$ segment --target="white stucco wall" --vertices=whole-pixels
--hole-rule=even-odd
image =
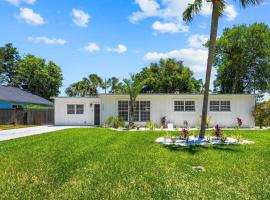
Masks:
[[[90,103],[101,103],[101,124],[103,124],[109,116],[114,116],[118,115],[118,100],[129,100],[129,95],[100,95],[99,98],[55,98],[55,123],[63,125],[92,125],[94,122],[94,117],[93,106],[90,110]],[[160,118],[165,115],[167,120],[173,123],[178,127],[183,126],[185,119],[192,127],[199,126],[203,99],[203,95],[182,95],[139,95],[137,100],[147,100],[151,102],[150,117],[155,123],[160,123]],[[254,127],[254,119],[252,114],[255,104],[255,98],[251,95],[210,95],[209,101],[212,100],[227,100],[231,101],[231,112],[214,112],[208,111],[208,116],[212,119],[213,123],[212,125],[218,124],[223,127],[232,127],[236,126],[236,118],[239,117],[243,119],[243,127]],[[174,100],[195,100],[195,111],[187,112],[174,112]],[[81,116],[73,115],[75,116],[68,116],[66,109],[68,103],[83,103],[85,106],[85,113]],[[144,122],[139,124],[145,124]]]
[[[236,126],[236,121],[237,117],[243,118],[243,126],[250,127],[254,126],[254,122],[252,115],[252,110],[255,104],[255,100],[249,96],[237,96],[213,95],[209,97],[209,101],[214,100],[225,100],[231,102],[231,111],[221,112],[223,111],[214,112],[209,109],[210,106],[208,106],[208,116],[212,121],[212,125],[218,124],[223,127],[232,127]],[[167,105],[169,105],[167,114],[167,119],[173,122],[173,123],[181,126],[186,119],[191,126],[195,127],[200,125],[200,117],[202,112],[203,96],[187,96],[185,97],[173,97],[168,100],[169,101]],[[186,99],[195,101],[195,112],[174,112],[174,100],[182,100]]]
[[[60,98],[62,97],[58,98],[54,98],[55,112],[55,125],[94,125],[94,104],[99,104],[101,99],[97,98],[72,98],[66,97]],[[67,104],[83,104],[84,106],[84,114],[67,114]],[[92,103],[92,108],[91,106]]]

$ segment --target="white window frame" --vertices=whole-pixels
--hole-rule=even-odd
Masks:
[[[77,115],[81,115],[84,114],[84,104],[76,104],[76,113]],[[82,106],[82,110],[81,107],[79,110],[78,107],[81,106]],[[80,111],[80,112],[79,113],[79,111]]]
[[[232,108],[231,107],[231,100],[221,99],[223,100],[218,99],[220,100],[217,100],[213,99],[215,100],[210,100],[209,103],[209,111],[212,112],[231,112]],[[219,103],[215,105],[211,105],[211,102],[217,102]],[[215,106],[218,109],[213,109],[213,107],[211,109],[211,106]],[[230,102],[229,103],[229,104],[226,103]],[[227,109],[224,108],[228,107],[227,108]]]
[[[174,100],[174,112],[196,112],[196,101],[194,100]],[[194,105],[190,105],[187,103],[192,102],[194,103]],[[189,107],[194,107],[194,109],[186,109]],[[177,102],[181,102],[181,104],[176,105]],[[177,107],[180,108],[182,107],[182,109],[177,110]]]
[[[129,117],[129,101],[125,100],[118,100],[117,103],[117,108],[118,116],[123,118],[124,121],[128,121]],[[126,103],[127,102],[128,106],[127,104],[127,109],[120,109],[122,110],[119,109],[120,103],[121,102],[125,102]],[[127,117],[120,116],[120,112],[123,113],[127,113]]]
[[[67,104],[67,108],[66,106],[67,110],[67,115],[75,115],[76,111],[76,105],[74,104]],[[71,109],[68,107],[70,106],[74,107]],[[70,110],[74,111],[71,113],[69,113]]]
[[[146,122],[151,120],[151,101],[149,100],[137,100],[135,104],[135,105],[134,109],[135,113],[138,112],[136,117],[135,122]],[[118,114],[120,113],[119,110],[119,102],[123,101],[128,102],[128,106],[127,111],[125,110],[121,110],[121,112],[127,112],[127,118],[123,120],[125,121],[129,121],[130,112],[129,109],[130,105],[130,101],[128,100],[118,100],[117,103],[117,108],[118,116],[122,117]],[[142,102],[149,102],[149,111],[141,110]],[[142,120],[142,116],[144,113],[142,112],[149,112],[149,119],[145,120]],[[136,104],[138,104],[139,108],[137,108]],[[148,113],[147,114],[148,116]]]
[[[66,107],[67,109],[67,115],[83,115],[84,113],[84,109],[85,111],[84,106],[85,108],[84,104],[75,104],[69,103],[69,105],[68,103]],[[82,106],[82,109],[77,109],[77,106]],[[73,108],[74,109],[70,109],[67,107],[72,106]],[[69,113],[69,112],[71,110],[75,112]],[[78,110],[81,111],[83,112],[78,113]]]

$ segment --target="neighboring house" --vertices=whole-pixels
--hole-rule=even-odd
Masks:
[[[54,97],[55,109],[55,125],[102,125],[109,116],[121,116],[127,123],[129,116],[129,95],[124,95],[102,94],[96,97]],[[200,125],[200,117],[202,109],[203,95],[199,94],[142,94],[138,96],[135,111],[135,123],[143,125],[148,121],[152,120],[156,123],[160,124],[160,119],[164,116],[166,116],[167,121],[172,123],[179,127],[183,126],[185,120],[193,127]],[[225,95],[210,95],[209,100],[209,110],[208,115],[213,122],[212,125],[218,124],[223,127],[235,127],[237,122],[237,117],[242,118],[243,120],[243,127],[251,127],[255,126],[254,118],[252,114],[255,104],[255,96],[251,95],[235,94],[227,94]]]
[[[0,109],[18,108],[22,108],[27,105],[31,104],[32,105],[49,106],[53,106],[53,103],[41,97],[22,90],[18,88],[13,87],[1,86],[0,84]]]

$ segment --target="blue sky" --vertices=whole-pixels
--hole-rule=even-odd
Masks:
[[[73,0],[0,0],[0,45],[12,42],[21,54],[31,53],[48,60],[52,60],[60,66],[63,72],[64,80],[61,90],[64,96],[64,89],[70,84],[77,81],[91,73],[96,73],[105,79],[115,75],[121,79],[132,73],[138,72],[143,67],[160,58],[172,57],[181,60],[195,72],[196,77],[203,79],[208,51],[200,45],[207,39],[209,33],[211,6],[204,5],[203,12],[190,24],[184,24],[181,15],[186,6],[191,0]],[[244,23],[263,22],[270,25],[270,0],[259,6],[245,9],[241,8],[233,1],[229,2],[224,14],[220,21],[219,30],[219,36],[224,27],[230,27],[236,24]]]

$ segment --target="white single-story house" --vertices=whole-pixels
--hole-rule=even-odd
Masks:
[[[109,116],[120,116],[126,121],[128,121],[129,115],[129,95],[111,94],[101,94],[96,97],[54,97],[55,113],[55,125],[102,125]],[[159,124],[162,117],[166,117],[167,122],[172,123],[178,127],[182,127],[184,125],[184,121],[187,121],[191,127],[197,127],[200,123],[200,118],[202,110],[203,98],[203,94],[140,94],[137,98],[135,113],[135,124],[145,125],[146,121],[152,121]],[[218,124],[222,127],[236,127],[238,117],[243,120],[243,127],[255,127],[255,121],[252,112],[255,106],[255,95],[235,94],[211,94],[209,97],[208,115],[212,121],[212,125]]]

